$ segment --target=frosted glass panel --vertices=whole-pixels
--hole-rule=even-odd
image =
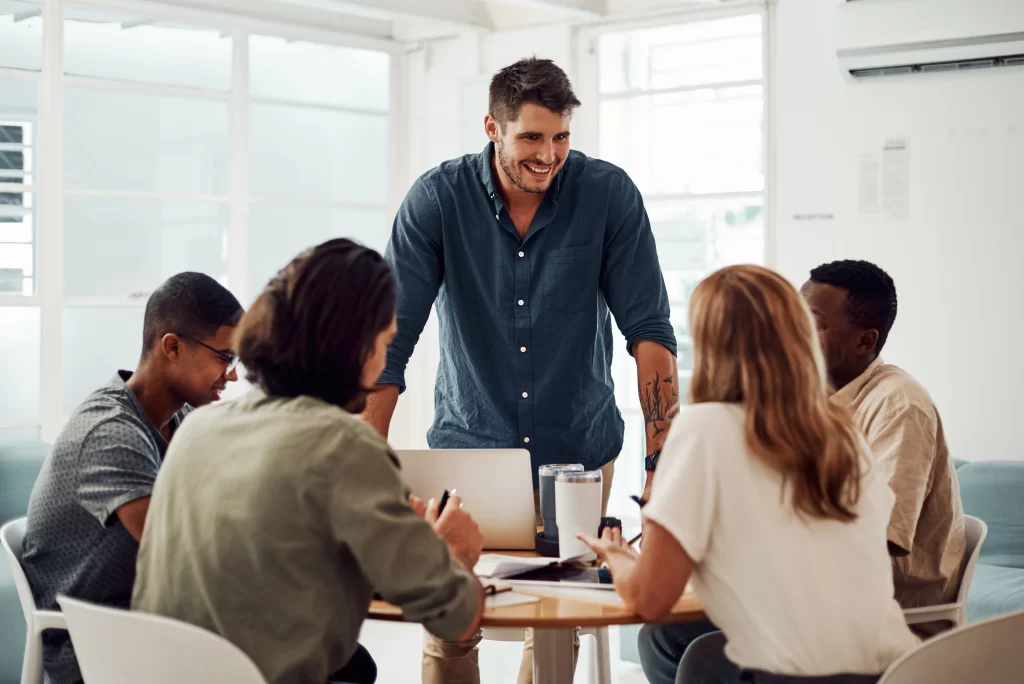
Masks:
[[[762,142],[763,93],[760,86],[645,96],[601,102],[601,157],[625,168],[645,195],[675,193],[698,193],[761,191],[764,185]]]
[[[232,40],[216,29],[204,29],[80,9],[67,9],[64,30],[64,57],[65,71],[70,74],[222,90],[230,89]]]
[[[272,276],[301,251],[333,238],[346,237],[383,252],[390,235],[390,220],[384,210],[337,210],[279,205],[253,204],[250,210],[249,257],[249,293],[254,298],[260,292]]]
[[[42,66],[42,5],[23,1],[0,0],[0,66],[14,68],[32,70],[40,70]]]
[[[40,310],[36,307],[0,307],[0,380],[0,421],[24,421],[37,419],[39,412],[40,382]]]
[[[143,299],[167,277],[186,270],[203,272],[227,284],[227,248],[228,204],[224,202],[142,199],[120,199],[85,197],[67,197],[65,203],[65,291],[68,296],[127,296],[135,294]]]
[[[601,93],[618,93],[624,91],[662,89],[708,84],[755,80],[762,79],[762,24],[760,15],[747,15],[717,20],[692,22],[631,31],[605,34],[599,41],[599,83]]]
[[[383,111],[387,111],[389,106],[390,74],[390,56],[385,52],[304,42],[290,42],[281,38],[262,36],[251,36],[249,40],[250,52],[250,88],[253,95],[279,98],[311,103]]]
[[[134,370],[141,354],[142,338],[143,308],[68,308],[63,311],[63,416],[68,416],[85,397],[111,380],[119,369]]]
[[[226,194],[228,184],[228,106],[222,102],[78,88],[69,88],[67,94],[65,183],[68,189],[98,189],[160,192],[186,194]]]
[[[355,114],[287,106],[255,104],[250,108],[250,168],[251,192],[254,197],[290,200],[313,200],[385,205],[387,196],[388,119],[384,116]]]

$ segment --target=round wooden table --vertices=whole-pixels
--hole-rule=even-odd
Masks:
[[[580,627],[606,627],[614,625],[640,624],[644,621],[621,605],[604,605],[571,598],[545,596],[549,590],[540,589],[536,592],[517,584],[514,591],[521,594],[540,596],[539,601],[533,603],[485,608],[481,623],[483,628],[534,628],[534,684],[564,684],[573,680],[573,629]],[[661,623],[684,622],[705,619],[703,609],[693,594],[684,594]],[[369,611],[369,619],[389,621],[403,621],[401,609],[382,601],[373,601]]]

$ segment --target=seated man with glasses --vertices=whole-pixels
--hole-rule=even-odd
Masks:
[[[243,312],[238,300],[214,279],[199,273],[181,273],[170,278],[151,295],[144,314],[141,358],[134,373],[119,370],[108,383],[88,396],[69,418],[42,469],[30,499],[23,562],[38,608],[60,610],[55,599],[58,593],[116,607],[129,608],[135,579],[137,555],[154,485],[170,440],[190,409],[217,401],[229,381],[236,381],[237,356],[231,350],[234,330]],[[83,681],[67,633],[53,630],[44,634],[44,668],[50,684],[73,684]]]

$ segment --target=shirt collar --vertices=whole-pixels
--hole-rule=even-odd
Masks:
[[[493,142],[489,142],[478,156],[478,172],[480,179],[498,209],[504,206],[499,190],[501,185],[495,175],[495,169],[492,160],[495,154],[495,146]],[[570,152],[563,165],[556,175],[549,190],[545,194],[544,201],[557,205],[562,187],[562,183],[572,161],[572,153]]]
[[[875,359],[861,375],[841,389],[835,392],[832,397],[846,405],[852,405],[854,401],[861,391],[885,363],[880,356]]]

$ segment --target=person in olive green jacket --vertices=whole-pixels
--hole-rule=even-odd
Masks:
[[[331,240],[298,256],[271,281],[239,325],[235,347],[255,389],[243,397],[195,411],[178,432],[157,480],[139,552],[133,609],[178,619],[222,635],[250,656],[270,684],[375,681],[377,666],[356,640],[375,592],[402,609],[408,621],[420,622],[432,635],[451,640],[468,638],[478,630],[483,603],[481,586],[472,572],[484,543],[477,525],[453,495],[439,517],[437,504],[409,497],[396,460],[382,435],[357,417],[385,365],[388,346],[395,333],[396,280],[380,254],[345,239]]]

